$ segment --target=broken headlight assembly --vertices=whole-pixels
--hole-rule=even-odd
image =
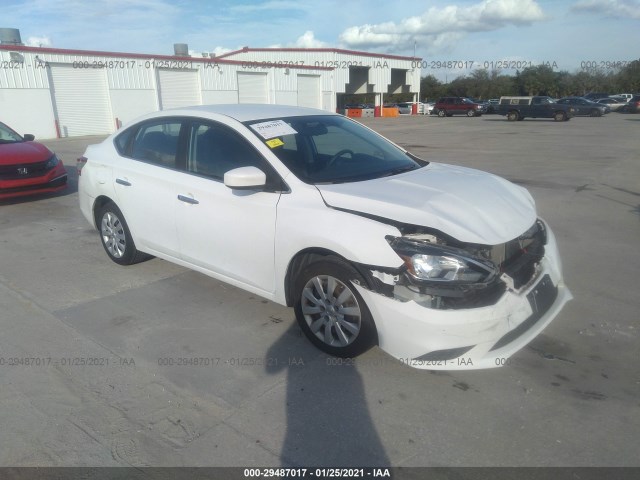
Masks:
[[[463,249],[445,245],[432,235],[426,234],[412,234],[399,237],[387,236],[386,240],[403,261],[404,265],[400,269],[398,280],[393,289],[393,297],[401,301],[412,300],[425,307],[441,309],[478,307],[494,303],[504,291],[504,285],[499,278],[499,270],[495,263],[485,258],[481,258]]]
[[[415,281],[432,283],[436,286],[453,285],[486,284],[492,282],[499,272],[496,266],[489,260],[474,257],[464,250],[434,243],[422,239],[409,236],[403,237],[386,236],[387,240],[396,253],[403,259],[406,271]]]

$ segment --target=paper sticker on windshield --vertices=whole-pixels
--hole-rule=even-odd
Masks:
[[[275,121],[263,122],[259,123],[250,125],[252,129],[265,139],[270,139],[276,137],[287,135],[296,134],[297,132],[290,126],[282,120],[273,120]]]
[[[275,139],[268,140],[265,142],[271,149],[284,145],[284,142],[278,138],[273,138]]]

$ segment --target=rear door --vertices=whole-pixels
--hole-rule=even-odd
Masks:
[[[174,182],[176,173],[179,169],[179,157],[178,153],[183,121],[177,118],[163,118],[143,123],[131,132],[123,132],[132,136],[123,155],[114,162],[113,179],[118,205],[124,216],[139,248],[150,253],[161,253],[174,257],[179,256],[178,240],[174,216],[177,201]]]

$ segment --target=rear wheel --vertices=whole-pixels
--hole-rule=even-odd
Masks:
[[[447,112],[443,109],[439,109],[437,113],[439,117],[443,117],[447,116]]]
[[[102,244],[110,259],[116,263],[122,265],[130,265],[150,258],[150,256],[137,250],[129,229],[127,224],[121,211],[113,202],[109,202],[101,207],[96,217],[98,227]]]
[[[567,118],[566,113],[562,111],[557,111],[559,112],[555,112],[554,116],[554,120],[557,121],[565,121]]]
[[[596,109],[592,109],[590,113],[590,116],[593,117],[600,117],[602,114],[600,110]]]
[[[519,115],[517,111],[513,110],[507,113],[507,119],[510,121],[517,121],[519,117]]]
[[[342,357],[353,357],[362,353],[377,343],[377,332],[371,315],[364,301],[354,286],[354,282],[364,285],[364,279],[354,268],[339,258],[330,256],[306,266],[296,280],[295,287],[295,301],[294,305],[297,321],[308,339],[319,349],[331,355]]]

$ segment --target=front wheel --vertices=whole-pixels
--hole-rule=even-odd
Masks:
[[[477,115],[476,114],[474,110],[468,110],[467,112],[467,116],[469,117],[473,117]]]
[[[559,111],[560,112],[555,112],[554,116],[554,120],[557,121],[564,121],[567,119],[566,116],[565,112]]]
[[[439,111],[438,109],[437,115],[442,118],[443,117],[447,116],[447,114],[445,110],[444,109],[440,109]]]
[[[331,355],[339,357],[353,357],[362,353],[377,343],[377,332],[371,315],[363,299],[355,288],[353,282],[364,284],[364,279],[354,268],[339,258],[330,256],[306,266],[297,279],[295,285],[295,310],[297,321],[308,339],[319,349]]]

